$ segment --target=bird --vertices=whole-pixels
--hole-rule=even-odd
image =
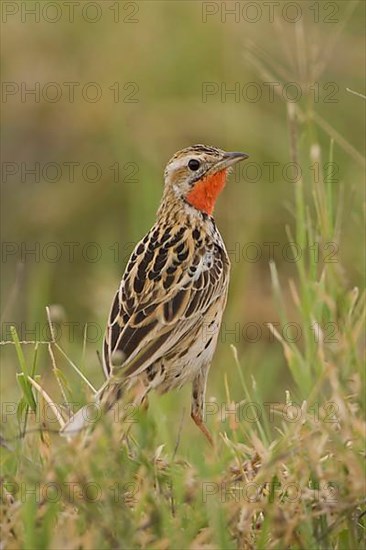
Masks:
[[[139,404],[143,403],[151,389],[163,394],[188,383],[192,383],[191,417],[212,445],[213,439],[204,422],[205,397],[208,374],[216,347],[223,314],[227,300],[230,272],[230,260],[223,240],[214,220],[213,213],[217,198],[223,189],[230,171],[235,164],[248,158],[246,153],[225,151],[215,147],[198,144],[179,150],[167,163],[164,173],[164,191],[154,224],[133,250],[112,303],[103,342],[102,361],[106,381],[94,397],[103,411],[108,411],[121,399],[127,389],[138,382],[142,384],[143,391],[139,399]],[[62,436],[71,436],[85,427],[85,416],[81,408],[61,429]]]

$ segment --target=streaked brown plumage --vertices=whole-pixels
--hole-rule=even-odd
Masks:
[[[103,347],[103,366],[107,379],[97,397],[103,407],[108,410],[122,395],[126,387],[142,380],[145,389],[141,399],[153,388],[161,394],[192,381],[192,417],[211,442],[211,437],[203,423],[203,414],[207,376],[216,345],[228,291],[230,263],[223,241],[212,216],[212,211],[218,195],[224,186],[228,170],[235,163],[248,157],[243,153],[227,153],[219,149],[196,144],[176,153],[166,166],[164,193],[154,226],[137,245],[129,260],[111,309]],[[83,425],[81,409],[64,428],[63,433],[67,435],[79,430]]]

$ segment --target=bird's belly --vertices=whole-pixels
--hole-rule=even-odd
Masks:
[[[226,299],[226,288],[217,300],[212,303],[195,326],[194,324],[189,331],[181,337],[169,352],[147,368],[142,374],[144,385],[150,389],[154,389],[161,394],[176,388],[180,388],[187,383],[192,382],[203,367],[207,367],[211,362],[215,351],[219,334],[221,324],[223,309]]]
[[[187,383],[192,382],[202,368],[210,364],[216,348],[220,325],[219,320],[215,320],[211,325],[200,331],[196,338],[188,343],[185,342],[175,354],[161,360],[161,364],[164,369],[164,378],[156,388],[159,393],[164,393],[172,389],[181,387]]]

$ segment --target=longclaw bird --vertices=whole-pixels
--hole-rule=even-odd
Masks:
[[[229,280],[230,262],[224,243],[212,216],[216,200],[223,188],[230,168],[248,157],[246,153],[230,152],[202,145],[194,145],[176,153],[168,163],[164,172],[165,184],[163,196],[154,226],[136,246],[130,258],[112,305],[103,346],[103,366],[107,380],[96,397],[102,409],[109,410],[122,396],[127,388],[139,380],[145,386],[139,402],[153,389],[162,394],[192,381],[192,398],[191,417],[212,444],[212,438],[203,421],[207,377],[216,346],[223,313],[226,303]],[[82,408],[64,426],[61,434],[69,436],[79,431],[86,424]]]

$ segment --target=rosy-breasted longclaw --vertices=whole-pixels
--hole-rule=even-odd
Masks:
[[[144,389],[140,403],[152,388],[161,394],[192,381],[192,418],[211,443],[212,438],[203,421],[207,378],[211,362],[216,346],[228,292],[230,261],[222,238],[211,215],[217,198],[224,187],[229,170],[236,163],[249,157],[246,153],[230,152],[202,145],[195,145],[177,152],[168,163],[164,172],[165,188],[154,226],[136,246],[129,260],[111,308],[103,346],[103,366],[107,380],[96,397],[104,411],[110,409],[137,380],[143,383]],[[78,432],[85,425],[82,408],[68,421],[61,433],[68,436]]]

